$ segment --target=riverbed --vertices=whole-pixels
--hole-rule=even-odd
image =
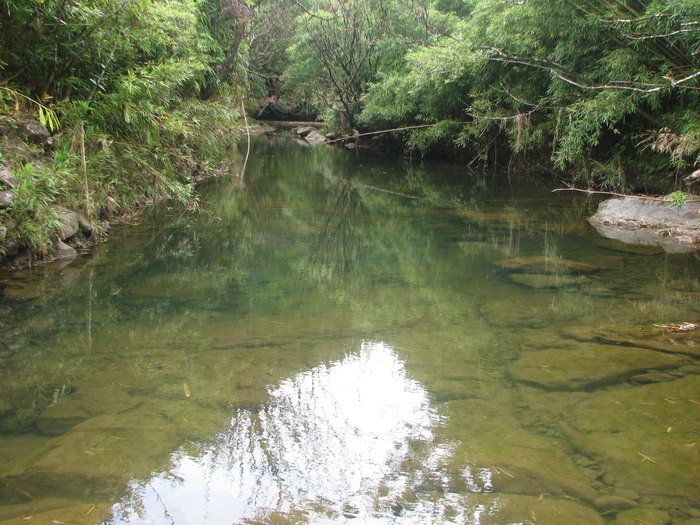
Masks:
[[[603,239],[586,222],[599,201],[580,194],[553,193],[555,181],[472,171],[457,163],[406,160],[327,147],[304,147],[288,139],[257,137],[243,178],[214,179],[202,185],[202,206],[195,212],[167,202],[144,211],[129,225],[114,228],[109,240],[69,263],[55,263],[0,277],[0,523],[168,524],[407,523],[699,524],[700,514],[700,329],[700,264],[697,254],[671,254]]]

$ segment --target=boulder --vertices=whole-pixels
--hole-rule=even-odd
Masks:
[[[663,200],[638,197],[625,197],[606,200],[600,204],[597,212],[588,220],[603,237],[634,245],[657,246],[669,253],[685,253],[700,250],[700,199],[695,198],[679,207]]]
[[[14,199],[14,195],[12,191],[8,190],[3,190],[5,191],[0,191],[0,209],[8,208],[12,203]]]
[[[78,222],[80,230],[88,237],[92,235],[94,228],[91,222],[87,218],[82,215],[78,215]]]
[[[11,175],[10,171],[8,167],[0,164],[0,185],[10,189],[16,188],[18,184],[17,178]]]
[[[298,127],[293,129],[292,132],[298,135],[298,136],[305,137],[310,133],[317,130],[313,127],[309,126],[300,126]]]
[[[323,144],[326,142],[326,138],[324,134],[319,131],[315,129],[310,132],[304,137],[307,142],[311,144]]]
[[[22,130],[25,137],[29,142],[42,145],[50,145],[52,142],[52,137],[48,131],[39,121],[32,119],[25,123]]]
[[[65,208],[58,208],[58,220],[61,222],[57,229],[57,233],[62,241],[69,239],[78,233],[80,227],[78,214]]]
[[[53,255],[57,259],[62,259],[73,258],[77,256],[76,250],[70,246],[59,240],[56,242]]]

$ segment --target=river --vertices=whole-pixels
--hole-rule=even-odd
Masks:
[[[167,524],[408,523],[700,524],[700,331],[678,331],[682,323],[700,323],[700,260],[693,254],[677,255],[627,246],[601,238],[585,221],[598,202],[580,194],[557,192],[549,179],[470,173],[462,164],[416,162],[325,147],[302,147],[289,139],[256,138],[244,180],[222,177],[203,184],[201,209],[192,212],[167,202],[141,212],[130,225],[114,227],[109,239],[69,264],[54,263],[0,278],[0,523]]]

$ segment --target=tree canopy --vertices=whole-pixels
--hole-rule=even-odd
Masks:
[[[148,145],[185,131],[185,121],[176,118],[184,101],[217,100],[225,93],[248,99],[248,106],[259,114],[318,117],[336,131],[353,135],[403,127],[395,135],[408,151],[421,154],[455,152],[476,163],[544,165],[586,186],[633,191],[665,191],[681,187],[681,179],[700,165],[700,4],[695,0],[122,0],[0,0],[0,99],[8,110],[22,100],[31,100],[47,126],[82,121],[111,136],[130,137]]]
[[[423,153],[458,148],[475,160],[486,162],[540,158],[585,185],[621,190],[668,189],[700,162],[700,4],[693,0],[314,0],[293,0],[296,10],[287,12],[295,32],[284,36],[288,44],[274,97],[288,107],[313,106],[315,113],[342,131],[369,131],[425,124],[433,125],[402,133],[406,148]],[[275,4],[278,0],[261,0],[260,7]]]

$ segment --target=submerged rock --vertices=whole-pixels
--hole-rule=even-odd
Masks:
[[[457,443],[450,461],[453,472],[462,472],[469,490],[492,490],[501,494],[529,494],[536,497],[544,493],[557,497],[563,496],[591,502],[597,495],[582,471],[565,452],[554,439],[524,429],[511,412],[509,405],[495,404],[493,400],[459,400],[444,403],[448,417],[447,437]],[[486,486],[482,486],[485,480],[489,481]]]
[[[561,390],[566,391],[587,390],[596,388],[625,380],[631,376],[643,373],[652,369],[661,369],[680,365],[687,361],[686,357],[666,354],[640,348],[590,344],[567,350],[551,349],[528,352],[511,366],[510,371],[514,379],[522,383],[549,390]]]
[[[642,497],[662,494],[668,497],[680,498],[689,501],[697,500],[700,483],[700,448],[697,444],[698,422],[696,409],[700,390],[700,377],[692,376],[669,382],[603,391],[573,406],[562,415],[561,429],[574,448],[597,460],[617,481],[619,485],[639,493]]]
[[[538,274],[585,274],[597,272],[598,268],[592,265],[559,257],[537,256],[527,256],[504,260],[497,262],[496,265],[500,269],[512,272]]]
[[[557,289],[584,285],[590,282],[586,276],[576,275],[553,275],[531,274],[511,274],[509,277],[511,281],[529,288],[536,289]]]
[[[667,333],[662,329],[654,326],[624,325],[615,325],[611,326],[576,326],[565,329],[561,334],[562,338],[582,342],[630,346],[654,350],[664,353],[683,355],[700,357],[700,332],[696,331],[673,333]]]
[[[685,253],[700,250],[700,202],[686,202],[680,208],[664,200],[635,197],[613,198],[601,203],[596,213],[588,220],[603,237],[634,245],[657,246],[670,253]]]
[[[652,525],[668,525],[671,521],[669,514],[661,510],[645,507],[640,507],[623,511],[618,513],[611,525],[641,525],[645,524]]]
[[[78,524],[99,523],[108,518],[112,504],[108,503],[101,503],[91,504],[53,498],[48,498],[43,500],[36,501],[23,505],[17,505],[15,511],[17,517],[0,520],[0,525],[23,525],[27,523],[50,524]]]
[[[598,510],[603,511],[626,509],[630,509],[636,507],[636,503],[628,499],[619,496],[611,495],[604,495],[596,498],[593,502],[593,504]]]

